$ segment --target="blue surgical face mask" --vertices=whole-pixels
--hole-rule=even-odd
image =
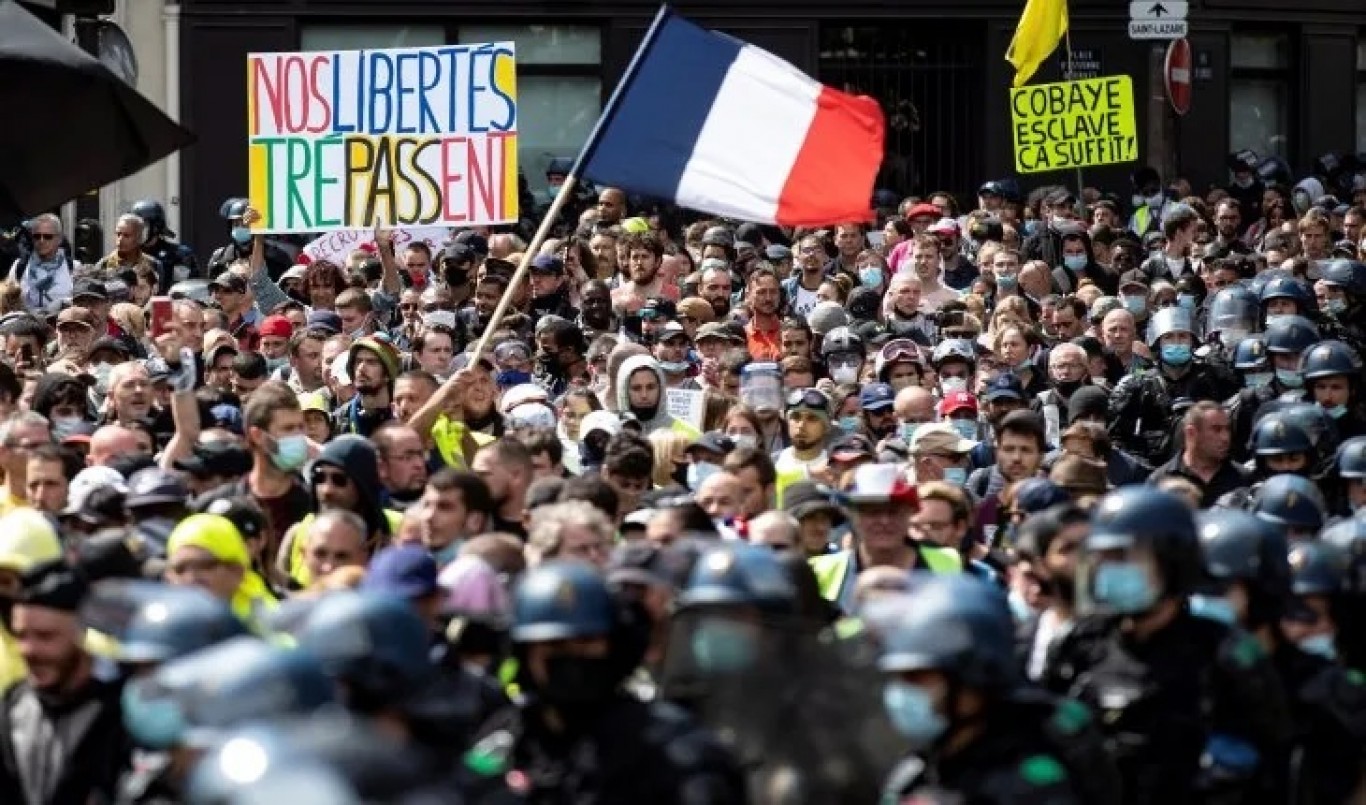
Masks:
[[[1063,262],[1064,266],[1070,270],[1078,271],[1084,268],[1087,264],[1087,258],[1085,254],[1064,255]]]
[[[1039,222],[1034,219],[1029,219],[1024,222],[1023,228],[1025,238],[1030,237],[1038,233],[1039,227]]]
[[[277,358],[267,358],[265,359],[268,371],[272,373],[284,366],[288,364],[288,358],[284,356]]]
[[[922,423],[914,422],[901,422],[898,426],[898,434],[901,440],[909,446],[916,432]]]
[[[1347,310],[1347,303],[1345,299],[1336,298],[1326,300],[1322,310],[1335,316],[1339,316]]]
[[[1303,379],[1301,373],[1295,370],[1277,369],[1275,371],[1276,380],[1284,387],[1294,389],[1298,389],[1303,387]]]
[[[951,419],[950,424],[956,433],[963,439],[976,440],[978,432],[978,424],[976,420],[972,419]]]
[[[122,716],[124,724],[137,746],[153,750],[169,750],[180,742],[187,728],[183,713],[174,698],[168,696],[149,700],[140,695],[140,686],[134,682],[126,685],[122,693]]]
[[[509,388],[513,386],[532,382],[532,376],[529,371],[513,370],[504,370],[498,372],[495,376],[495,381],[498,386],[502,388]]]
[[[748,433],[732,434],[731,437],[736,443],[737,447],[756,447],[758,443],[757,436]]]
[[[870,266],[859,270],[860,281],[864,287],[876,289],[880,288],[883,282],[883,272],[881,268],[877,266]]]
[[[961,467],[946,467],[943,471],[943,480],[951,485],[960,486],[967,482],[968,473],[966,469]]]
[[[1253,389],[1260,388],[1269,385],[1275,375],[1270,372],[1249,372],[1244,375],[1244,387]]]
[[[1161,346],[1160,353],[1162,362],[1171,366],[1184,366],[1190,363],[1192,356],[1192,349],[1190,345],[1184,344],[1167,344]]]
[[[658,363],[660,367],[666,374],[676,375],[685,373],[689,370],[689,365],[687,361],[670,361],[666,362],[662,361]]]
[[[252,230],[248,227],[242,226],[232,227],[231,233],[231,237],[235,244],[241,246],[245,246],[252,242],[253,235]]]
[[[1347,405],[1337,405],[1323,409],[1329,417],[1335,419],[1341,419],[1347,412]]]
[[[271,456],[272,463],[280,470],[284,472],[293,472],[302,467],[308,458],[309,447],[306,435],[300,433],[276,438],[276,447]]]
[[[1309,654],[1331,660],[1337,660],[1337,652],[1334,635],[1330,633],[1323,633],[1307,637],[1297,643],[1298,648]]]
[[[1120,613],[1135,614],[1148,611],[1158,599],[1158,593],[1151,583],[1143,566],[1130,562],[1105,562],[1096,569],[1092,595],[1099,602]]]
[[[851,415],[849,416],[841,416],[836,421],[836,426],[845,433],[853,433],[858,430],[861,418],[857,415]]]
[[[1229,625],[1237,625],[1237,611],[1227,597],[1195,594],[1189,598],[1189,608],[1192,615],[1212,620]]]
[[[900,681],[891,681],[884,686],[883,695],[884,708],[894,728],[904,737],[910,741],[912,749],[921,750],[932,747],[948,729],[948,721],[937,712],[931,695],[923,687]]]
[[[1013,291],[1018,285],[1018,276],[1013,274],[1005,274],[996,276],[996,283],[999,290],[1006,291]]]
[[[1146,297],[1142,296],[1124,295],[1122,299],[1125,309],[1132,314],[1137,316],[1145,312],[1147,305],[1147,301]]]
[[[692,638],[691,645],[694,658],[699,668],[705,672],[723,674],[743,671],[754,665],[759,648],[751,631],[742,624],[722,618],[710,618],[699,624]]]
[[[436,563],[438,568],[443,568],[457,559],[464,540],[456,539],[445,546],[433,552],[433,558]]]
[[[1191,294],[1178,294],[1177,299],[1178,306],[1184,309],[1193,311],[1196,307],[1196,297]]]
[[[694,492],[698,491],[703,482],[712,475],[720,471],[721,467],[715,464],[708,462],[695,462],[689,464],[687,470],[687,480],[688,488]]]
[[[1266,325],[1268,328],[1273,324],[1279,321],[1289,318],[1292,314],[1268,314],[1266,317]]]

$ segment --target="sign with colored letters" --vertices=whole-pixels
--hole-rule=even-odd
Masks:
[[[1096,166],[1135,161],[1139,157],[1132,82],[1129,76],[1108,76],[1090,79],[1026,86],[1011,90],[1012,132],[1016,171],[1020,173],[1031,173]]]
[[[250,54],[248,64],[249,199],[263,217],[259,232],[289,232],[371,228],[376,224],[416,227],[489,225],[517,220],[517,105],[514,43],[496,43],[401,49]]]

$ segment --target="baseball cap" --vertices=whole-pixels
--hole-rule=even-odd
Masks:
[[[281,275],[279,282],[285,282],[295,280],[302,280],[306,275],[308,266],[301,264],[294,264]]]
[[[638,584],[648,586],[660,586],[679,589],[686,584],[697,557],[697,549],[687,542],[662,547],[643,541],[635,541],[620,545],[614,550],[608,562],[606,575],[610,584]]]
[[[1024,400],[1024,391],[1022,383],[1013,372],[1005,372],[992,379],[988,385],[984,396],[989,401],[1006,398],[1010,398]]]
[[[210,367],[214,364],[218,357],[225,353],[240,354],[235,344],[226,341],[217,344],[205,353],[205,364]]]
[[[454,239],[455,243],[463,244],[476,254],[482,256],[488,255],[489,249],[488,239],[473,230],[464,230],[457,234]]]
[[[849,433],[835,440],[830,446],[829,455],[832,460],[843,462],[853,461],[862,458],[874,458],[876,454],[872,441],[866,436],[860,433]]]
[[[1042,511],[1055,505],[1068,502],[1071,498],[1068,492],[1047,478],[1027,478],[1016,485],[1014,497],[1014,509],[1021,512],[1032,513]]]
[[[709,431],[696,441],[686,447],[684,453],[690,453],[695,450],[702,450],[717,454],[726,455],[736,448],[736,441],[720,431]]]
[[[829,488],[810,480],[794,481],[783,490],[782,507],[784,511],[799,520],[814,514],[823,513],[831,518],[832,525],[838,525],[844,522],[845,516],[833,500],[834,492]]]
[[[75,324],[94,329],[96,321],[93,312],[86,308],[78,306],[72,306],[61,311],[57,318],[57,325],[58,329],[67,324]]]
[[[343,325],[340,316],[336,313],[332,311],[320,310],[315,310],[309,314],[306,325],[310,328],[316,328],[329,331],[333,334],[340,333]]]
[[[658,340],[661,342],[666,342],[672,338],[677,337],[688,338],[687,332],[685,327],[676,321],[670,321],[659,331]]]
[[[905,218],[908,220],[927,217],[934,218],[936,221],[942,217],[938,208],[933,205],[926,202],[921,202],[912,206],[906,213]]]
[[[363,590],[409,599],[423,598],[434,593],[439,589],[437,581],[438,572],[435,560],[424,548],[416,545],[403,545],[383,549],[376,554],[370,563],[361,586]]]
[[[245,293],[247,286],[245,279],[231,271],[224,271],[207,284],[210,291],[220,288],[227,291],[237,293]]]
[[[693,342],[698,343],[708,339],[720,339],[730,342],[734,342],[738,341],[732,330],[727,327],[721,322],[711,322],[700,325]]]
[[[874,411],[879,411],[894,405],[895,393],[890,385],[885,383],[872,383],[863,387],[859,394],[860,407],[865,410]]]
[[[288,338],[292,335],[293,327],[290,321],[286,317],[278,315],[272,315],[265,318],[258,327],[258,331],[261,336],[270,336],[275,337]]]
[[[714,309],[707,301],[698,297],[689,297],[679,301],[676,305],[679,315],[685,315],[704,325],[713,322],[715,318]]]
[[[302,412],[312,411],[326,414],[330,413],[326,397],[319,392],[305,392],[297,394],[297,398]]]
[[[975,413],[979,410],[978,401],[974,395],[966,391],[952,391],[945,395],[937,407],[940,417],[947,417],[958,411],[966,409]]]
[[[899,465],[887,463],[866,463],[854,469],[852,485],[844,495],[846,502],[852,505],[899,503],[909,504],[913,510],[918,509],[918,496],[915,486],[908,481]]]
[[[950,235],[957,236],[961,231],[958,222],[951,218],[943,217],[930,226],[927,231],[933,234],[940,235]]]
[[[224,403],[210,408],[209,426],[223,428],[239,436],[243,434],[243,420],[241,410],[236,406]]]
[[[114,469],[103,466],[95,466],[82,469],[70,481],[68,489],[67,504],[60,514],[61,517],[80,516],[85,510],[91,494],[96,488],[111,487],[126,493],[125,481],[122,475]]]
[[[764,250],[764,254],[767,259],[774,262],[779,262],[789,260],[792,256],[792,252],[789,247],[779,244],[771,244]]]
[[[591,431],[600,430],[611,436],[620,433],[622,429],[622,423],[618,416],[612,412],[603,410],[589,412],[580,423],[580,439],[585,438]]]
[[[550,254],[538,254],[532,261],[529,267],[531,271],[538,273],[559,275],[564,273],[565,269],[563,261],[559,258]]]
[[[909,446],[911,453],[919,455],[937,453],[967,454],[976,446],[976,442],[963,438],[947,423],[938,422],[920,425],[913,435]]]
[[[87,278],[75,281],[71,296],[72,300],[83,298],[95,298],[103,301],[108,299],[107,291],[105,287],[102,283],[92,279]]]

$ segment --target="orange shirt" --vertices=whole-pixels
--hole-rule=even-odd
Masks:
[[[779,362],[782,357],[780,335],[781,329],[776,318],[774,318],[775,327],[770,330],[762,330],[757,327],[755,320],[751,320],[745,327],[748,352],[755,361]]]

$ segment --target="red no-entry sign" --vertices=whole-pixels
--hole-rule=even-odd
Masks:
[[[1166,51],[1164,78],[1166,92],[1173,108],[1178,115],[1184,115],[1190,110],[1191,98],[1192,53],[1188,40],[1184,38],[1172,40]]]

